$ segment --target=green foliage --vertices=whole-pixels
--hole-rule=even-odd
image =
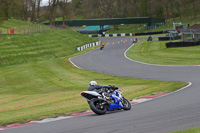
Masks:
[[[0,4],[0,27],[3,23],[3,22],[5,19],[4,13],[2,9],[3,9],[2,6],[4,5]]]
[[[139,7],[141,8],[139,8],[140,16],[146,17],[149,16],[148,11],[148,10],[151,5],[149,4],[149,0],[141,0],[140,3]]]
[[[33,24],[29,22],[20,20],[19,19],[11,18],[7,19],[9,20],[4,21],[4,23],[0,26],[3,28],[11,28],[26,27],[33,26]]]
[[[0,14],[0,27],[3,23],[3,19],[4,20],[2,16],[1,17],[1,12]]]
[[[10,18],[14,16],[17,17],[19,17],[20,13],[20,12],[17,11],[21,11],[22,6],[24,6],[20,0],[1,0],[1,6],[0,10],[2,10],[5,18],[5,20],[9,20],[7,19]]]
[[[72,3],[75,8],[80,9],[82,4],[82,0],[73,0]]]
[[[156,6],[156,13],[155,13],[157,18],[164,18],[165,17],[164,14],[164,6],[160,1],[156,1],[158,2],[157,5],[159,6]]]

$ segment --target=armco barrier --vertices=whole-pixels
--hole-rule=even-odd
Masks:
[[[135,36],[142,35],[148,35],[161,34],[165,32],[163,31],[155,31],[157,32],[152,32],[140,33],[135,33]]]
[[[84,46],[77,47],[77,50],[80,51],[81,51],[90,47],[93,47],[101,44],[101,41],[97,42],[95,42],[83,45]]]
[[[196,46],[200,45],[200,41],[196,41],[198,42],[172,42],[166,43],[166,47],[168,48],[175,47],[185,47]]]
[[[172,40],[176,40],[181,39],[181,35],[173,37],[168,36],[162,37],[158,37],[159,41],[163,41]]]

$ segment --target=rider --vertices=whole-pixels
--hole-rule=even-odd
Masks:
[[[102,86],[99,86],[96,81],[91,81],[89,85],[91,86],[88,88],[88,91],[94,91],[98,90],[102,88]]]
[[[152,39],[151,34],[148,38],[148,41],[152,41]]]
[[[138,39],[136,38],[135,40],[137,44]]]
[[[104,48],[105,45],[103,44],[102,43],[101,48]]]
[[[91,80],[90,85],[88,89],[88,91],[96,91],[98,93],[103,93],[103,92],[107,94],[108,97],[110,97],[113,91],[120,88],[114,86],[108,85],[110,86],[102,86],[98,85],[96,81],[92,81]]]

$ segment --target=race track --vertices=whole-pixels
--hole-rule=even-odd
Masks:
[[[128,60],[124,55],[125,51],[131,46],[130,37],[120,37],[118,38],[98,38],[103,41],[107,41],[111,44],[115,41],[115,45],[112,45],[107,46],[101,51],[97,49],[82,55],[70,59],[77,66],[81,68],[107,74],[119,76],[123,76],[146,79],[162,80],[171,81],[184,81],[191,82],[192,85],[183,90],[177,92],[169,95],[136,105],[133,105],[131,111],[121,111],[105,114],[107,115],[100,116],[93,114],[62,120],[47,123],[39,124],[4,130],[1,132],[10,133],[130,133],[163,133],[195,127],[200,127],[200,66],[163,66],[149,65],[136,62]],[[117,42],[127,39],[129,41],[125,44],[118,45]]]

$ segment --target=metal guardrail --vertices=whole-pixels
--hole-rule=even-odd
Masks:
[[[87,48],[96,46],[101,44],[101,41],[97,41],[99,42],[95,42],[83,45],[84,46],[77,47],[77,50],[80,51],[87,49]]]
[[[195,41],[197,42],[172,42],[166,43],[166,47],[168,48],[175,47],[185,47],[196,46],[200,45],[200,41]]]

